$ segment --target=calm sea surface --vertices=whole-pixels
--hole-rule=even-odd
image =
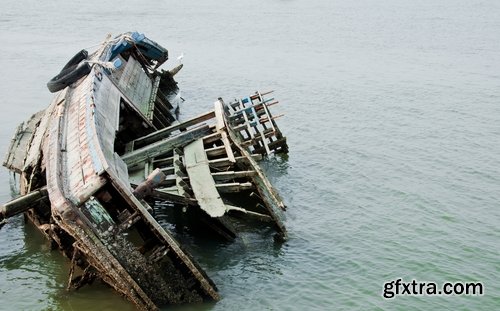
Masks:
[[[168,48],[172,59],[165,67],[174,66],[176,57],[183,52],[185,67],[177,77],[185,99],[181,115],[184,119],[209,109],[219,95],[228,100],[260,90],[274,89],[280,103],[273,111],[287,115],[277,121],[289,139],[290,157],[271,158],[263,164],[288,205],[287,224],[291,239],[280,247],[273,243],[271,231],[245,229],[239,241],[227,244],[179,236],[218,286],[223,299],[218,303],[179,307],[175,310],[500,310],[500,2],[495,0],[471,1],[454,0],[258,1],[23,1],[3,0],[0,13],[0,152],[3,156],[17,124],[48,105],[52,97],[44,85],[79,50],[99,43],[105,36],[137,29]],[[95,285],[70,293],[65,291],[69,263],[57,252],[51,252],[43,237],[20,217],[11,220],[0,232],[0,310],[133,310],[133,306],[105,286]],[[398,278],[437,282],[480,281],[485,285],[484,297],[403,297],[387,300],[382,299],[383,283]],[[0,169],[0,202],[11,199],[11,183],[7,169]]]

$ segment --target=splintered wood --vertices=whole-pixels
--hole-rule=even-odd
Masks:
[[[213,110],[190,119],[136,139],[130,145],[129,152],[121,157],[129,167],[129,172],[133,184],[139,184],[144,169],[158,169],[167,176],[151,194],[151,198],[186,208],[199,208],[213,220],[204,219],[205,222],[216,221],[217,232],[227,221],[219,221],[228,214],[239,214],[241,219],[247,217],[273,223],[282,238],[286,238],[286,229],[284,223],[285,204],[258,164],[262,157],[277,153],[288,153],[286,141],[275,121],[276,117],[271,114],[269,106],[279,103],[272,98],[268,99],[263,98],[270,92],[264,94],[257,92],[254,95],[233,101],[227,104],[220,98],[215,102]],[[239,202],[233,202],[228,194],[239,193]]]

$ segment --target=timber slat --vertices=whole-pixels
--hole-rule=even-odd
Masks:
[[[160,140],[168,137],[175,131],[183,129],[213,118],[216,116],[213,110],[178,124],[173,125],[150,134],[139,138],[134,140],[134,144],[135,148],[139,148],[152,143],[156,142]]]
[[[133,151],[122,156],[122,160],[126,163],[129,168],[147,160],[152,159],[173,150],[176,147],[181,147],[195,140],[204,136],[210,132],[209,126],[205,125],[205,126],[193,129],[151,144],[141,148]]]
[[[199,139],[184,147],[184,156],[186,169],[190,179],[191,187],[201,209],[203,210],[212,217],[220,217],[226,212],[226,208],[218,192],[210,171],[208,160],[204,149],[203,140]]]

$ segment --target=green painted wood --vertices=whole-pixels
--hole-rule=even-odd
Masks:
[[[184,156],[186,168],[190,181],[193,192],[202,210],[203,210],[212,217],[220,217],[226,212],[226,208],[218,192],[213,178],[212,177],[209,166],[202,139],[198,139],[184,147]]]

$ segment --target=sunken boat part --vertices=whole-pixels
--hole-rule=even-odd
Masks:
[[[208,227],[224,238],[231,240],[237,236],[229,216],[234,215],[241,219],[248,218],[272,224],[276,228],[279,239],[286,239],[287,235],[284,219],[285,204],[258,164],[262,158],[272,154],[289,152],[286,140],[277,126],[275,119],[279,117],[271,114],[269,107],[278,103],[274,98],[264,98],[271,92],[263,93],[257,92],[251,96],[226,103],[220,98],[214,103],[214,109],[193,118],[131,141],[127,147],[128,152],[121,157],[128,166],[131,182],[134,186],[155,170],[165,174],[164,180],[156,185],[149,197],[165,202],[170,202],[175,209],[190,212],[189,216],[198,218]],[[238,202],[246,202],[245,206],[235,206],[231,200],[233,193],[238,193]],[[189,136],[189,142],[184,138]]]
[[[217,99],[212,110],[181,122],[177,118],[181,96],[173,76],[182,68],[181,64],[168,71],[158,69],[168,58],[168,51],[140,33],[125,33],[114,38],[108,37],[96,51],[90,54],[84,50],[77,53],[47,85],[50,91],[56,93],[51,105],[18,126],[3,164],[19,176],[21,196],[0,207],[0,229],[7,218],[22,213],[41,230],[54,247],[71,260],[68,289],[75,289],[99,279],[108,284],[132,302],[140,309],[155,310],[164,305],[220,299],[216,286],[191,256],[182,248],[169,231],[155,220],[151,206],[159,201],[230,241],[239,234],[232,224],[232,218],[257,220],[275,227],[279,239],[286,239],[287,233],[284,223],[285,204],[258,164],[263,157],[288,151],[286,139],[282,134],[270,109],[279,102],[267,96],[273,92],[256,93],[244,98],[227,102]]]
[[[140,195],[136,196],[130,186],[127,166],[120,156],[125,150],[126,144],[139,137],[170,125],[176,120],[175,109],[178,88],[170,72],[156,69],[168,58],[167,50],[139,33],[127,33],[114,38],[107,38],[97,51],[89,55],[84,51],[77,54],[48,85],[50,91],[57,92],[50,106],[19,126],[11,143],[4,165],[20,176],[20,191],[22,196],[4,205],[0,211],[0,219],[22,212],[48,237],[53,247],[61,250],[72,262],[68,288],[76,288],[100,278],[143,310],[157,310],[161,305],[220,299],[215,285],[188,253],[184,251],[169,233],[156,222],[149,212],[150,208]]]

